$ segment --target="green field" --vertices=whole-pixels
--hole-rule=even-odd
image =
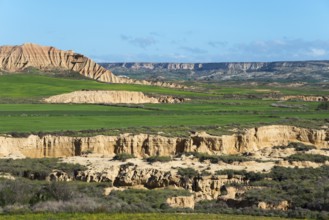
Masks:
[[[32,99],[36,100],[45,97],[84,89],[95,90],[114,90],[137,91],[141,91],[145,93],[153,93],[171,95],[190,97],[201,96],[209,96],[206,94],[200,93],[167,88],[154,86],[137,85],[127,84],[111,84],[103,83],[88,79],[76,79],[53,77],[48,75],[32,74],[9,74],[0,76],[0,98],[3,102],[4,100],[15,101],[21,101],[25,99]]]
[[[0,215],[0,218],[6,220],[22,220],[29,219],[34,220],[49,219],[53,220],[68,219],[91,220],[101,219],[122,220],[141,220],[145,219],[152,220],[273,220],[286,219],[288,218],[272,217],[251,216],[243,215],[236,215],[214,214],[183,214],[153,213],[155,214],[148,213],[142,214],[138,213],[134,214],[109,214],[101,213],[97,214],[79,213],[69,214],[71,213],[63,213],[53,214],[43,213],[41,214],[34,214],[14,215],[16,214],[10,215]]]
[[[297,101],[284,102],[287,108],[274,107],[270,105],[278,102],[271,100],[263,100],[261,95],[282,89],[282,93],[316,94],[317,93],[328,94],[328,90],[311,88],[306,89],[276,88],[263,87],[227,86],[218,87],[206,85],[187,90],[137,85],[107,84],[85,79],[78,79],[60,78],[47,75],[29,74],[0,75],[0,115],[0,133],[17,132],[48,132],[90,130],[124,129],[126,131],[144,131],[153,130],[162,131],[171,130],[167,135],[181,135],[186,133],[175,133],[175,130],[183,130],[187,132],[196,128],[210,131],[215,134],[220,133],[223,126],[234,127],[246,127],[254,125],[274,124],[288,124],[316,126],[322,123],[324,119],[328,119],[327,111],[316,111],[318,103]],[[114,105],[68,104],[43,104],[39,101],[44,97],[82,89],[88,89],[142,91],[149,94],[164,95],[172,95],[192,98],[188,102],[177,104]],[[248,100],[246,95],[259,95]],[[224,96],[228,94],[235,95],[234,99]]]

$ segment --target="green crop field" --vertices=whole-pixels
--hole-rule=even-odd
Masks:
[[[183,130],[188,131],[200,126],[204,130],[211,130],[215,134],[219,132],[215,130],[224,126],[235,127],[268,124],[306,124],[310,126],[329,118],[327,111],[316,111],[318,103],[297,101],[284,102],[285,108],[273,107],[272,103],[279,103],[276,101],[263,99],[260,97],[248,99],[245,95],[256,94],[260,95],[279,89],[288,93],[301,92],[298,94],[322,93],[327,95],[328,90],[310,88],[303,91],[299,88],[295,89],[279,88],[260,87],[228,86],[216,87],[212,85],[204,85],[200,87],[187,90],[137,85],[107,84],[85,79],[74,79],[53,77],[49,75],[31,74],[0,75],[0,115],[0,133],[19,132],[48,132],[89,130],[124,129],[128,131],[171,130],[170,135],[176,135],[175,130]],[[139,91],[161,95],[172,95],[192,98],[188,102],[176,104],[110,105],[75,104],[44,104],[40,102],[41,98],[82,89],[119,90]],[[235,100],[231,97],[225,98],[226,94],[236,95]]]
[[[111,84],[103,83],[88,79],[74,79],[54,77],[48,75],[30,74],[9,74],[0,76],[0,100],[9,100],[14,101],[31,98],[38,99],[50,96],[84,89],[95,90],[114,90],[137,91],[141,91],[147,93],[153,93],[171,95],[191,97],[204,96],[209,96],[206,94],[200,93],[167,88],[154,86],[137,85],[127,84]]]

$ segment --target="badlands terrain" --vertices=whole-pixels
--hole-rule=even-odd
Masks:
[[[265,216],[329,218],[328,186],[329,182],[329,106],[328,61],[260,63],[184,64],[99,64],[78,53],[29,43],[19,46],[0,46],[0,174],[0,213],[23,212],[178,212],[248,214]]]

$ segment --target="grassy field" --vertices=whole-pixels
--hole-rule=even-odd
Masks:
[[[0,104],[0,125],[0,133],[17,132],[51,132],[71,130],[76,131],[82,130],[117,129],[124,129],[128,131],[149,130],[171,130],[170,135],[177,135],[174,130],[182,130],[186,132],[200,126],[204,131],[210,126],[213,133],[217,133],[216,128],[225,126],[234,127],[241,127],[266,124],[305,124],[310,125],[323,123],[324,119],[328,119],[328,111],[316,111],[317,103],[296,101],[284,102],[285,108],[274,107],[270,105],[277,102],[272,100],[262,100],[261,97],[248,99],[243,95],[257,94],[259,95],[281,89],[284,93],[315,94],[313,87],[300,92],[301,88],[281,88],[230,86],[216,87],[212,85],[206,85],[197,92],[192,90],[183,90],[150,86],[99,83],[93,80],[61,78],[45,75],[33,74],[0,75]],[[47,104],[37,103],[40,98],[83,89],[96,89],[142,91],[147,93],[173,95],[178,96],[189,97],[193,100],[185,103],[175,104],[114,105],[109,106],[101,105],[79,104]],[[223,97],[228,94],[237,95],[234,100]],[[327,90],[316,89],[316,93],[328,94]]]
[[[0,215],[0,218],[4,220],[24,220],[28,219],[39,220],[44,219],[53,220],[68,219],[91,220],[101,219],[122,220],[132,220],[130,219],[139,220],[145,219],[152,220],[273,220],[286,219],[288,218],[270,217],[253,216],[241,215],[236,215],[214,214],[176,214],[158,213],[150,214],[152,213],[139,214],[141,213],[131,214],[109,214],[101,213],[97,214],[79,213],[61,213],[55,214],[41,213],[39,214],[27,214],[21,215],[17,214],[9,215]]]
[[[109,84],[87,79],[75,79],[52,77],[53,76],[34,74],[10,74],[0,76],[0,99],[3,100],[21,101],[23,99],[33,98],[36,100],[45,97],[84,89],[95,90],[116,90],[137,91],[141,91],[147,93],[153,93],[171,95],[190,97],[209,96],[208,94],[187,91],[175,89],[154,86],[150,86],[126,84]]]
[[[313,120],[322,121],[328,117],[327,111],[315,111],[315,107],[314,103],[306,103],[303,109],[291,109],[271,107],[270,102],[248,101],[243,100],[239,101],[235,100],[231,102],[226,100],[203,104],[198,103],[170,104],[145,105],[138,108],[130,106],[125,107],[115,106],[88,105],[76,104],[67,105],[61,104],[0,104],[0,132],[4,133],[9,132],[26,132],[75,130],[102,129],[150,127],[173,126],[177,127],[184,126],[225,126],[234,124],[239,126],[243,125],[265,123],[286,123],[286,119]]]

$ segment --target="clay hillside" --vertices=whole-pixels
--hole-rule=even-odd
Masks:
[[[110,83],[123,83],[136,84],[153,85],[169,87],[176,87],[177,85],[169,83],[159,82],[153,82],[142,80],[134,80],[123,77],[115,76],[111,71],[104,68],[85,56],[74,52],[71,50],[66,51],[57,49],[57,48],[49,46],[43,46],[31,43],[26,43],[19,46],[0,46],[0,70],[8,72],[19,72],[31,67],[44,71],[57,70],[68,70],[77,72],[84,76],[100,81]]]

